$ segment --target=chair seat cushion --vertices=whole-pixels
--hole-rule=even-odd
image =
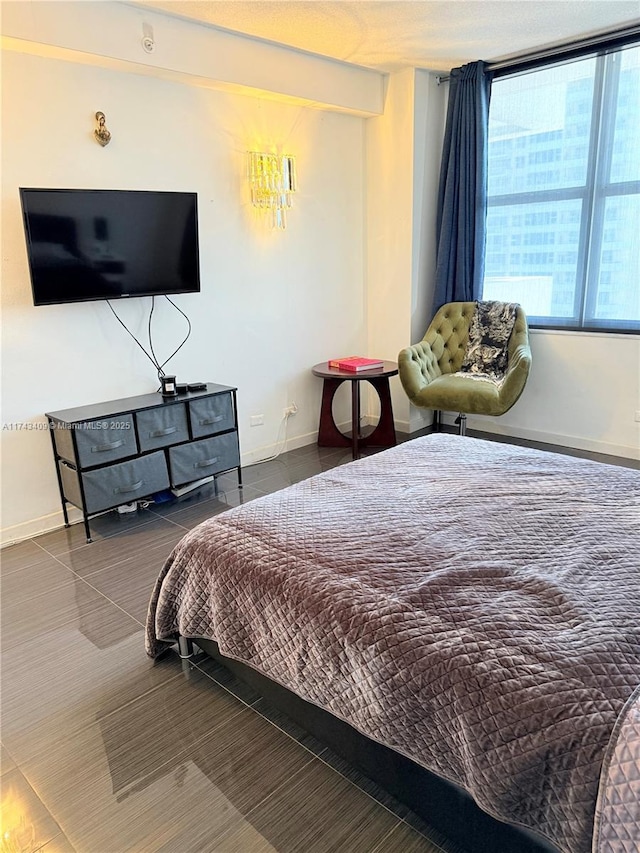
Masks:
[[[505,403],[500,394],[500,386],[490,379],[473,378],[467,374],[460,372],[449,374],[445,374],[436,378],[418,392],[412,400],[415,405],[436,410],[458,411],[470,414],[499,415],[505,411]]]

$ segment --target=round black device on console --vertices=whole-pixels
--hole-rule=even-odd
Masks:
[[[163,375],[160,377],[161,385],[161,393],[163,397],[175,396],[177,395],[176,376]]]

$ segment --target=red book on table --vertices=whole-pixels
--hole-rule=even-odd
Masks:
[[[356,356],[348,357],[330,360],[328,362],[328,366],[342,370],[354,372],[371,369],[382,368],[384,364],[383,360]]]

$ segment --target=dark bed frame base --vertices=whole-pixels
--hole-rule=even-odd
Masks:
[[[327,745],[336,753],[407,806],[454,845],[462,853],[559,853],[555,846],[531,832],[494,819],[480,809],[466,792],[426,770],[404,756],[368,738],[340,719],[310,703],[246,665],[222,656],[215,641],[195,638],[194,642],[208,655],[223,665],[301,727]],[[192,644],[180,637],[180,657],[188,659]]]

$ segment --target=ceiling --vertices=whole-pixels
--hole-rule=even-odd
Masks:
[[[493,61],[588,34],[604,31],[640,19],[640,0],[288,0],[142,0],[139,4],[181,16],[382,71],[392,71],[411,66],[440,72],[476,59]]]

